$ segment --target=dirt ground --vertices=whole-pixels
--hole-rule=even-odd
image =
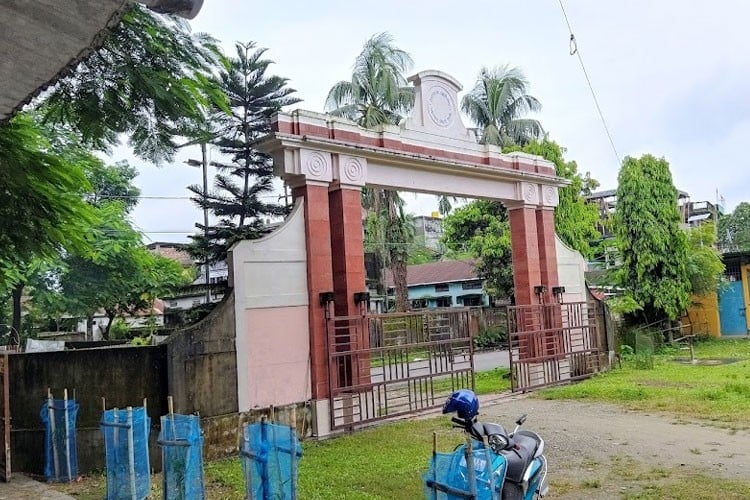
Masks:
[[[722,429],[695,422],[676,421],[672,416],[632,412],[610,405],[569,401],[550,401],[518,396],[491,399],[482,403],[480,419],[500,423],[511,430],[518,415],[529,414],[524,428],[537,432],[543,437],[549,465],[549,477],[552,487],[548,498],[591,499],[606,499],[638,496],[638,489],[647,489],[660,481],[679,480],[680,475],[695,473],[750,481],[750,432]],[[750,498],[750,486],[745,497]]]

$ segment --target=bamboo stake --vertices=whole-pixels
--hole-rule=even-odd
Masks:
[[[66,387],[64,390],[64,406],[65,428],[65,450],[66,456],[67,476],[69,481],[73,481],[72,474],[71,464],[70,449],[70,431],[69,422],[68,399],[68,392]]]
[[[297,454],[296,439],[295,430],[293,427],[289,427],[290,437],[290,447],[291,469],[291,500],[297,500],[296,482],[297,470],[298,465],[297,462]]]
[[[149,488],[150,486],[150,471],[151,473],[150,464],[150,457],[148,449],[149,438],[150,430],[147,421],[148,417],[147,404],[147,398],[144,397],[143,402],[144,414],[143,419],[145,446],[145,456],[144,458],[146,463],[145,469],[147,474],[149,474]]]
[[[50,387],[48,388],[48,415],[50,426],[52,449],[54,469],[55,475],[55,479],[58,479],[60,474],[59,467],[59,460],[57,450],[57,443],[55,437],[56,430],[55,421],[54,402]]]
[[[433,430],[432,441],[432,452],[433,458],[432,462],[433,476],[432,499],[437,500],[437,487],[436,489],[437,481],[437,469],[436,465],[437,445],[437,432]]]
[[[175,423],[174,416],[173,396],[168,396],[168,410],[171,422],[172,440],[176,439]]]
[[[129,475],[131,490],[131,496],[133,500],[137,500],[134,456],[133,415],[133,411],[132,407],[128,406],[127,409],[128,437],[128,457]]]

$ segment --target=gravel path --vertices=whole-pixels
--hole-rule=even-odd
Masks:
[[[668,476],[676,472],[698,472],[709,476],[716,475],[735,479],[750,480],[750,432],[722,429],[693,422],[677,422],[674,417],[628,411],[612,405],[571,401],[541,400],[520,396],[482,399],[480,419],[499,423],[511,430],[517,417],[524,413],[529,415],[524,427],[539,433],[544,438],[552,484],[569,482],[586,483],[597,482],[596,490],[587,492],[586,498],[616,498],[618,490],[626,490],[625,480],[618,481],[618,476],[637,476],[637,470],[644,475],[652,474]],[[580,491],[569,496],[557,494],[553,490],[549,498],[581,498]]]

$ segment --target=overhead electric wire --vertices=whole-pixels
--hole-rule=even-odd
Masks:
[[[567,26],[569,31],[571,48],[570,53],[572,55],[576,55],[578,59],[593,99],[595,106],[600,117],[605,131],[613,151],[617,159],[618,167],[622,162],[622,161],[614,142],[612,135],[608,126],[600,105],[595,91],[590,79],[582,58],[581,53],[577,45],[577,41],[571,27],[571,25],[564,7],[562,0],[558,0]]]

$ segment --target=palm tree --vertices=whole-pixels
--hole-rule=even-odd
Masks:
[[[362,127],[371,128],[387,124],[397,125],[413,106],[414,98],[413,88],[409,86],[404,75],[414,63],[409,54],[395,46],[393,39],[387,32],[371,36],[355,60],[351,80],[337,82],[329,92],[325,107],[332,115],[339,116],[355,121]],[[404,227],[409,221],[403,214],[403,201],[397,192],[388,190],[371,190],[363,194],[363,206],[384,220],[386,231],[379,232],[384,241],[375,247],[383,249],[382,261],[387,262],[393,274],[397,311],[405,311],[409,309],[406,280],[407,242],[409,231]]]
[[[538,112],[542,107],[537,99],[527,93],[528,82],[520,69],[506,65],[490,69],[483,66],[473,90],[462,98],[461,107],[480,130],[480,139],[482,143],[500,146],[517,145],[524,145],[530,141],[543,139],[544,131],[539,121],[523,117],[530,112]]]

